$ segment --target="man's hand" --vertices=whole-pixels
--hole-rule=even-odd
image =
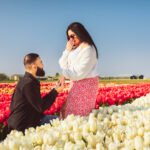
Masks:
[[[61,84],[58,80],[58,84],[57,82],[55,89],[58,93],[62,92],[64,88],[64,84]]]

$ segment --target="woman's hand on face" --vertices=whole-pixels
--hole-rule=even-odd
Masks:
[[[71,40],[69,40],[66,45],[66,49],[69,51],[72,51],[73,50],[74,42]]]

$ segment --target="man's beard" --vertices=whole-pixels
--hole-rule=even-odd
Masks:
[[[45,70],[44,72],[43,68],[38,67],[37,69],[36,76],[42,77],[45,76]]]

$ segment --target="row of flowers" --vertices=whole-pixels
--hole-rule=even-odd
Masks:
[[[115,86],[111,86],[101,87],[99,88],[95,106],[96,110],[97,108],[98,110],[99,106],[108,105],[108,106],[113,105],[118,105],[130,102],[136,98],[138,98],[147,94],[148,93],[150,93],[150,84],[140,84],[136,85],[129,85]],[[10,84],[6,83],[4,84],[0,84],[0,123],[6,124],[7,119],[8,119],[10,112],[9,108],[11,100],[12,94],[16,85],[17,84],[12,83]],[[53,114],[59,112],[62,106],[65,101],[68,94],[70,84],[68,83],[67,83],[63,92],[59,94],[56,100],[52,106],[47,110],[43,113],[48,114]],[[56,83],[41,83],[41,93],[42,97],[51,89],[55,86]]]
[[[7,150],[11,149],[14,150],[66,150],[90,150],[88,149],[97,150],[149,150],[150,148],[150,94],[137,99],[133,102],[131,104],[119,105],[118,106],[114,105],[109,107],[100,107],[99,109],[95,109],[88,117],[83,117],[71,115],[66,118],[65,120],[61,120],[57,119],[53,120],[52,125],[48,124],[35,128],[30,128],[25,131],[25,135],[22,134],[22,132],[12,131],[7,137],[0,145],[0,149]]]
[[[118,105],[123,104],[131,100],[138,98],[147,94],[150,93],[150,84],[138,84],[134,85],[130,85],[116,86],[115,86],[99,88],[98,94],[97,98],[96,103],[98,106],[99,108],[99,105],[106,105],[110,106],[111,105],[115,105],[113,104]]]

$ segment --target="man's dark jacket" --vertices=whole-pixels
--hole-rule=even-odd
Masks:
[[[12,130],[13,129],[15,129],[19,131],[23,131],[24,133],[24,130],[30,127],[35,127],[40,124],[40,121],[43,115],[43,111],[50,107],[52,105],[56,98],[58,94],[56,90],[54,89],[44,97],[42,98],[41,99],[40,90],[40,82],[33,76],[29,73],[26,72],[23,78],[19,81],[13,94],[11,103],[10,108],[10,112],[11,110],[10,116],[8,120],[8,128]]]

